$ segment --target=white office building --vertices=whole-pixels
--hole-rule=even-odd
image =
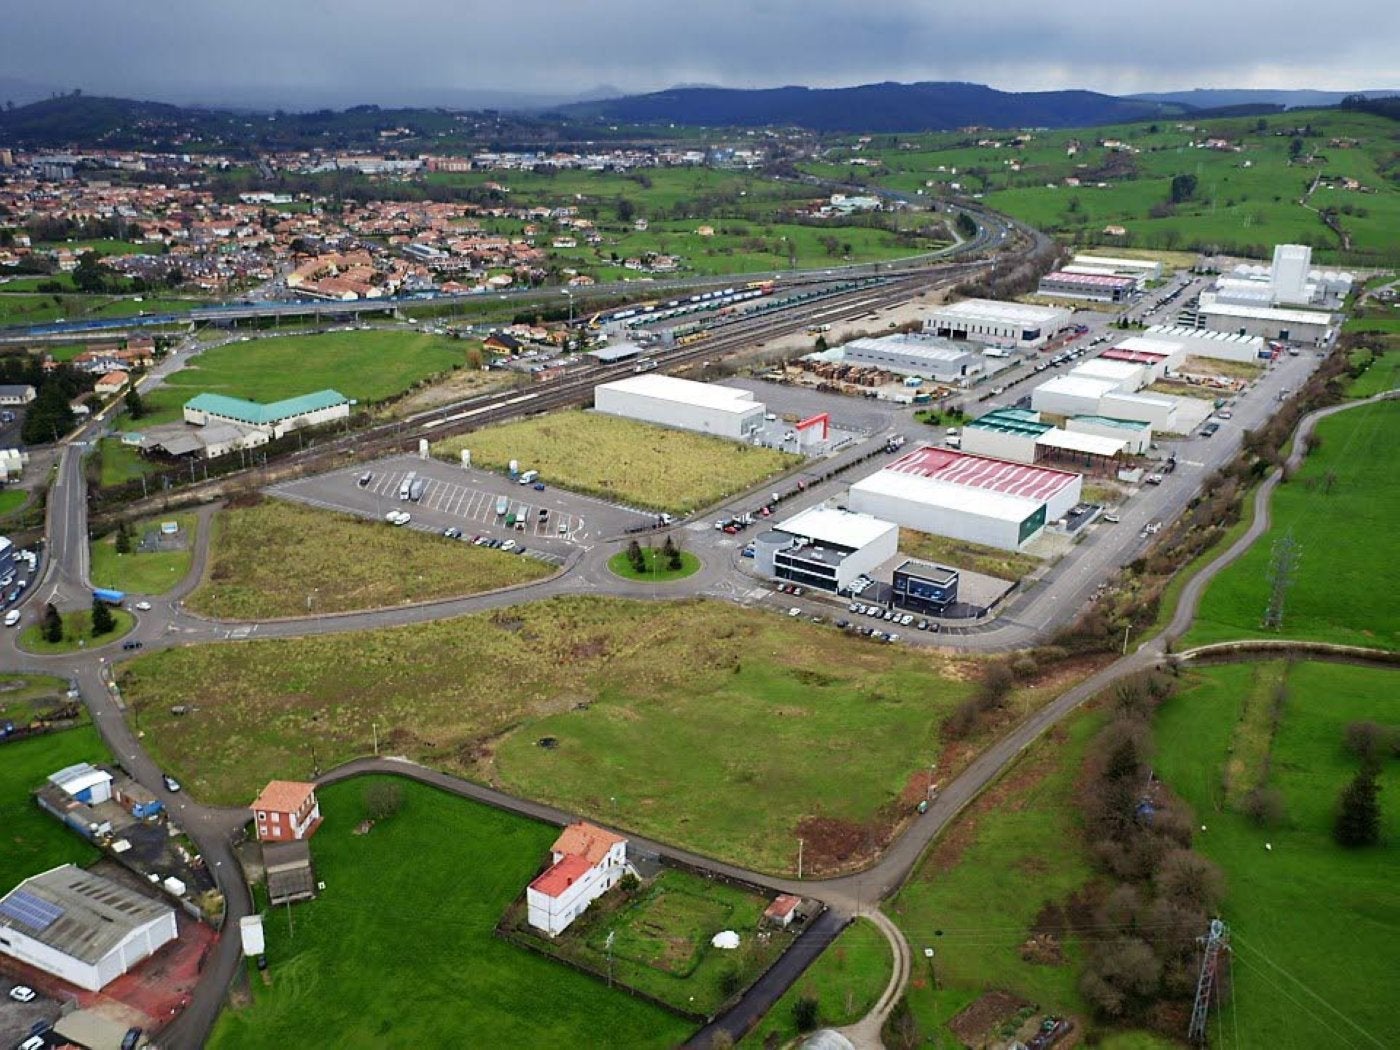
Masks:
[[[819,506],[808,509],[777,525],[755,541],[755,567],[759,572],[772,577],[833,592],[848,591],[858,577],[867,576],[898,553],[898,525],[866,514]]]
[[[0,952],[88,991],[98,991],[178,937],[174,909],[111,880],[70,864],[28,878],[0,900]]]
[[[1007,349],[1037,349],[1045,344],[1051,336],[1071,323],[1072,311],[1064,307],[1049,307],[982,299],[968,299],[955,303],[942,305],[931,310],[925,318],[924,329],[926,333],[949,339],[973,341]]]
[[[750,391],[712,384],[696,382],[653,373],[647,373],[600,385],[595,390],[594,408],[598,411],[626,418],[738,440],[749,440],[764,424],[765,407]]]

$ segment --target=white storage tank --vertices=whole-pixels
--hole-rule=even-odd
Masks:
[[[754,558],[756,570],[765,576],[772,577],[776,575],[775,560],[777,552],[786,548],[792,543],[792,537],[787,534],[771,530],[760,534],[754,539]]]

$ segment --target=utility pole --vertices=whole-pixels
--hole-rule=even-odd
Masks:
[[[1122,653],[1126,656],[1129,639],[1131,624],[1125,625],[1123,646],[1122,649]]]
[[[804,844],[803,840],[799,837],[799,847],[797,871],[797,877],[800,881],[803,875],[803,852]]]
[[[612,952],[616,930],[609,932],[606,939],[605,944],[607,952],[608,976],[608,987],[612,988]]]
[[[1230,952],[1228,927],[1222,920],[1212,919],[1207,934],[1197,940],[1203,945],[1203,954],[1193,1009],[1188,1031],[1188,1040],[1203,1045],[1206,1041],[1209,1006],[1217,984],[1220,952]]]
[[[372,723],[373,745],[374,753],[376,757],[379,755],[379,747],[377,737],[377,723]]]

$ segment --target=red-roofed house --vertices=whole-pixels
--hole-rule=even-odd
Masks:
[[[111,371],[102,376],[94,386],[94,392],[100,396],[111,396],[121,391],[128,384],[128,377],[126,373],[121,371]]]
[[[529,885],[527,892],[528,922],[553,937],[568,927],[592,902],[617,883],[627,871],[626,839],[593,825],[581,822],[567,826],[552,847],[552,865]]]
[[[252,805],[259,841],[272,842],[300,840],[309,838],[322,821],[313,783],[273,780],[267,785]]]

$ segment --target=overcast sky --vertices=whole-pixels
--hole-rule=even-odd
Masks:
[[[1080,87],[1114,93],[1207,87],[1366,89],[1400,87],[1400,23],[1393,0],[1355,0],[1341,7],[1275,0],[1181,0],[1151,5],[1090,0],[704,0],[386,0],[45,0],[39,3],[6,0],[0,75],[49,87],[177,101],[275,101],[293,106],[458,102],[462,94],[480,90],[572,96],[606,84],[631,93],[691,82],[750,88],[791,84],[838,86],[884,80],[969,80],[1012,91]]]

